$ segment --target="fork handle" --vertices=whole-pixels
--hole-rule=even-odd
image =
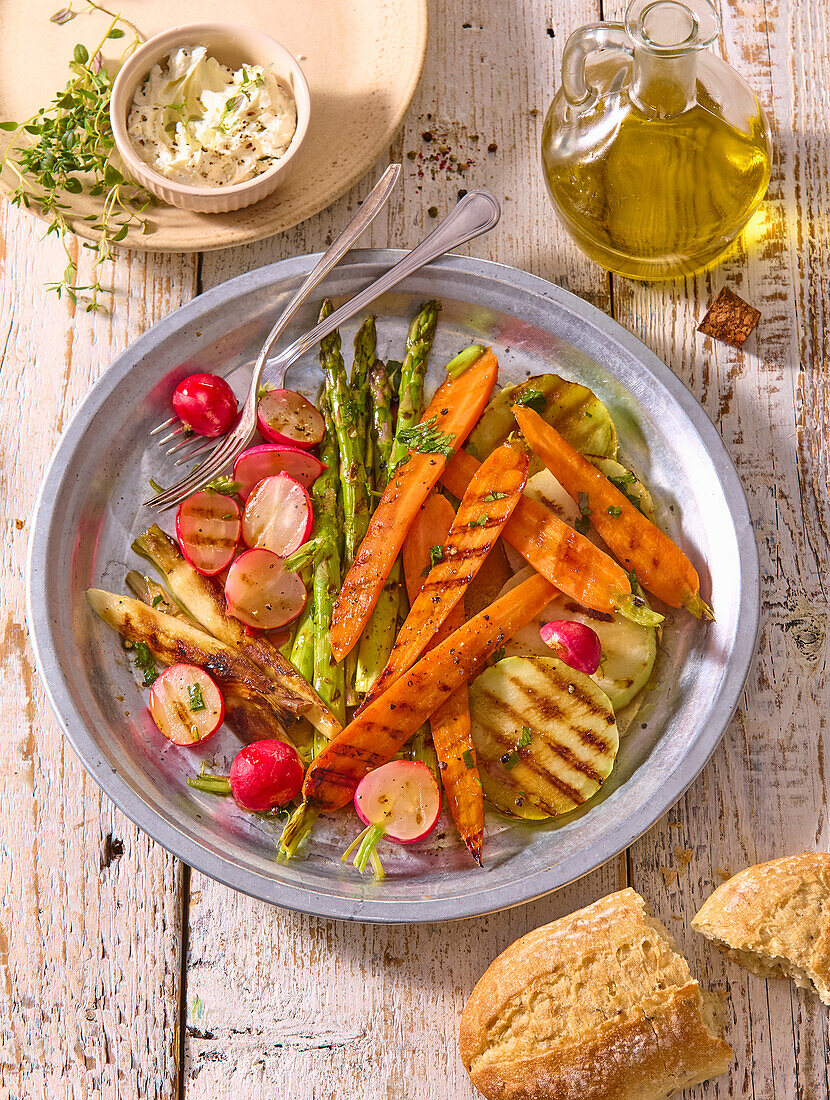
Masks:
[[[362,205],[360,210],[324,253],[285,307],[265,341],[256,362],[249,391],[255,403],[262,372],[272,348],[297,311],[332,268],[336,265],[383,208],[397,183],[401,172],[401,163],[389,165]]]
[[[485,190],[474,190],[463,197],[451,212],[424,240],[369,286],[349,300],[311,330],[299,338],[271,362],[283,375],[291,364],[326,336],[406,278],[433,260],[494,228],[500,217],[500,206],[495,197]]]

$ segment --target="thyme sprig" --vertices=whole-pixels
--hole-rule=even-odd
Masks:
[[[82,301],[87,312],[102,310],[101,295],[112,292],[103,282],[103,266],[113,258],[113,246],[124,240],[131,224],[146,232],[147,224],[142,215],[154,198],[144,188],[125,177],[112,161],[114,143],[109,114],[113,79],[106,66],[101,52],[106,42],[130,36],[121,57],[121,62],[139,46],[141,37],[135,25],[91,0],[85,0],[83,8],[65,7],[53,15],[50,21],[62,26],[79,15],[97,11],[112,17],[104,35],[92,52],[80,43],[75,45],[69,69],[72,74],[64,89],[25,122],[0,121],[0,130],[16,133],[0,161],[0,169],[9,168],[19,181],[9,197],[11,204],[21,208],[34,208],[49,222],[45,236],[58,235],[68,260],[61,279],[46,285],[61,298],[64,294],[75,304]],[[80,284],[77,257],[70,249],[68,238],[76,231],[69,196],[84,193],[93,197],[103,197],[100,211],[80,218],[101,235],[96,243],[83,245],[96,253],[90,283]]]

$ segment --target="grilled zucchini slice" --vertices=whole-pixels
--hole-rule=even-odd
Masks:
[[[509,434],[517,428],[511,410],[512,405],[522,398],[579,451],[585,454],[613,457],[617,450],[617,435],[615,426],[608,410],[590,389],[551,373],[533,377],[522,383],[504,388],[490,401],[476,427],[468,438],[467,449],[481,461],[506,440]]]
[[[594,795],[612,770],[619,743],[614,711],[607,696],[591,679],[552,657],[507,657],[482,673],[470,687],[472,730],[484,790],[490,800],[502,810],[523,816],[526,805],[550,817],[574,810]]]

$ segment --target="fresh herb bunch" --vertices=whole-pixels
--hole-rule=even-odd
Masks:
[[[133,24],[91,0],[78,10],[68,7],[55,13],[50,21],[62,25],[83,14],[99,10],[113,19],[102,39],[91,52],[82,44],[76,44],[69,68],[72,75],[65,88],[26,122],[0,122],[0,130],[16,132],[0,162],[0,170],[8,166],[19,181],[9,197],[13,205],[26,208],[35,207],[49,222],[45,235],[58,234],[66,253],[67,265],[60,280],[47,286],[61,297],[65,294],[74,304],[81,300],[87,311],[103,310],[100,295],[111,292],[101,283],[102,266],[113,258],[113,246],[124,240],[131,224],[146,229],[143,213],[154,198],[141,186],[127,179],[111,160],[114,144],[109,112],[113,80],[104,63],[101,51],[107,40],[131,36],[122,55],[122,61],[138,47],[141,37]],[[67,237],[74,232],[70,205],[64,197],[82,193],[103,198],[100,212],[82,218],[100,235],[97,244],[84,244],[96,253],[91,283],[82,286],[78,281],[78,262],[69,249]]]

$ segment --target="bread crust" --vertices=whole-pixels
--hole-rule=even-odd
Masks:
[[[741,965],[765,977],[788,976],[799,985],[817,992],[825,1004],[830,1004],[830,854],[818,852],[784,857],[746,868],[718,887],[703,905],[692,921],[693,927]]]
[[[493,962],[475,988],[463,1012],[460,1033],[460,1054],[476,1088],[489,1100],[662,1100],[679,1090],[727,1070],[732,1056],[731,1048],[706,1025],[707,1006],[683,958],[676,953],[669,933],[647,915],[645,901],[630,888],[606,897],[588,907],[534,931],[514,943]]]

